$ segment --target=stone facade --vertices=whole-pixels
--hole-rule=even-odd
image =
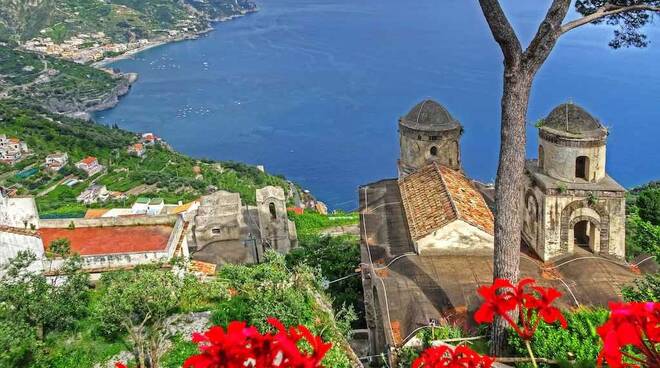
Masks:
[[[220,191],[213,194],[202,197],[200,203],[194,222],[194,237],[197,250],[203,248],[208,244],[221,241],[241,239],[246,227],[242,212],[241,196],[237,193],[232,193],[224,191]]]
[[[459,142],[463,129],[459,122],[452,117],[447,110],[438,103],[431,100],[425,100],[416,105],[407,115],[399,120],[400,156],[398,163],[399,177],[403,177],[416,171],[431,162],[435,162],[458,171],[461,167]]]
[[[296,227],[291,225],[287,215],[286,202],[286,197],[284,191],[281,187],[268,186],[257,190],[256,194],[258,215],[258,219],[262,242],[265,248],[270,248],[282,253],[286,253],[297,244],[297,236],[289,230]]]
[[[554,109],[545,120],[539,131],[539,159],[530,161],[526,164],[527,180],[523,197],[523,239],[544,261],[575,252],[579,246],[595,254],[623,258],[625,254],[625,190],[605,172],[607,130],[595,119],[580,107],[572,104],[564,104]]]

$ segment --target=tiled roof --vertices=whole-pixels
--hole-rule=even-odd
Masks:
[[[95,157],[89,156],[82,160],[81,159],[81,163],[88,165],[90,165],[94,163],[98,159]]]
[[[83,256],[130,253],[155,252],[166,250],[169,238],[173,230],[173,226],[161,225],[144,226],[104,227],[91,227],[87,228],[79,227],[74,229],[62,228],[42,228],[38,230],[47,251],[51,241],[64,237],[70,241],[72,251]]]
[[[399,186],[410,231],[411,237],[415,240],[421,239],[432,232],[457,219],[456,214],[452,207],[451,200],[445,188],[439,171],[435,165],[427,165],[416,172],[406,177],[399,181]]]
[[[477,190],[472,182],[460,172],[456,171],[444,166],[438,166],[449,194],[460,219],[473,225],[491,234],[494,234],[494,218],[492,213],[482,196]]]
[[[493,235],[493,215],[480,193],[475,189],[471,181],[460,172],[437,164],[433,163],[398,181],[411,236],[414,240],[418,240],[454,221],[460,219]]]

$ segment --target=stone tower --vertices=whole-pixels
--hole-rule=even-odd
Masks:
[[[288,219],[286,205],[286,199],[284,191],[281,187],[268,186],[256,191],[257,208],[259,216],[259,225],[262,243],[264,244],[264,248],[269,248],[277,251],[281,253],[287,253],[290,249],[296,245],[297,239],[295,228],[295,224]]]
[[[436,162],[456,170],[461,169],[459,142],[463,129],[460,123],[452,117],[442,105],[432,100],[424,100],[418,104],[405,116],[399,119],[400,157],[398,164],[399,177],[404,177],[431,162]]]
[[[524,210],[523,239],[544,261],[581,250],[596,254],[619,257],[625,257],[625,189],[606,173],[606,143],[609,132],[597,120],[582,108],[572,103],[558,105],[543,121],[539,129],[538,160],[531,160],[526,163],[527,180],[522,211]]]

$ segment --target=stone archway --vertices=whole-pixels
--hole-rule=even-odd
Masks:
[[[598,224],[599,233],[599,242],[600,248],[599,253],[605,255],[609,255],[609,215],[603,206],[597,203],[591,204],[586,200],[578,200],[573,202],[572,202],[563,209],[561,215],[561,250],[564,254],[568,252],[569,244],[569,234],[577,222],[587,220]],[[595,211],[600,216],[600,221],[596,221],[594,218],[586,216],[579,216],[571,220],[571,216],[578,208],[589,208]]]
[[[600,222],[592,216],[577,216],[571,220],[569,224],[569,232],[568,243],[573,245],[574,251],[576,247],[588,248],[592,253],[597,254],[600,250],[600,235],[601,233]],[[575,243],[574,239],[579,239],[581,243]]]

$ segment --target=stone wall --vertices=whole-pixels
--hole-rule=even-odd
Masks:
[[[451,131],[439,133],[416,132],[404,127],[400,127],[400,157],[399,164],[400,176],[404,176],[413,172],[431,162],[437,162],[443,165],[457,170],[461,168],[459,142],[461,131],[458,129]],[[435,155],[431,153],[434,148]]]
[[[75,227],[112,227],[146,225],[171,225],[177,222],[178,216],[176,215],[162,215],[160,216],[136,216],[106,217],[91,219],[78,218],[62,219],[44,219],[40,220],[40,228],[68,228],[72,222]]]
[[[257,208],[259,215],[259,225],[262,242],[271,248],[282,253],[287,253],[291,247],[291,241],[289,231],[289,222],[286,207],[286,199],[283,189],[279,187],[269,186],[257,190],[256,194],[257,200]]]
[[[8,198],[0,195],[0,226],[5,226],[19,228],[25,228],[29,229],[31,225],[38,229],[39,226],[39,218],[36,204],[33,198],[29,197],[18,197]]]
[[[580,156],[585,156],[589,158],[589,164],[588,177],[590,182],[597,182],[605,177],[606,151],[606,147],[604,143],[600,145],[590,146],[583,146],[569,147],[555,143],[540,138],[540,144],[543,148],[543,170],[548,176],[569,182],[578,182],[583,180],[575,178],[576,168],[576,159]]]
[[[214,242],[230,240],[237,240],[241,238],[241,234],[245,231],[246,225],[243,217],[241,200],[239,193],[231,193],[224,191],[220,191],[202,198],[194,220],[194,237],[197,249],[201,249],[205,246]]]

